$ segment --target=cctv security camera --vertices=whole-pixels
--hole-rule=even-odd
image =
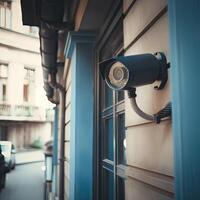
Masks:
[[[160,52],[153,54],[145,54],[130,56],[125,56],[115,57],[100,63],[100,72],[103,78],[106,82],[109,87],[114,90],[127,90],[129,99],[130,99],[131,105],[134,111],[141,117],[147,120],[157,122],[155,123],[160,123],[162,119],[166,118],[171,117],[172,107],[170,102],[162,109],[158,112],[152,115],[150,115],[142,111],[138,106],[136,100],[136,87],[154,83],[156,81],[160,81],[160,85],[153,88],[160,90],[164,88],[168,78],[168,71],[169,65],[166,58],[164,54]]]
[[[100,71],[103,78],[111,89],[116,90],[130,90],[137,87],[145,85],[154,83],[156,81],[161,81],[161,85],[155,88],[158,89],[162,89],[165,85],[167,81],[168,77],[167,68],[168,70],[169,65],[167,64],[167,60],[164,54],[159,52],[155,54],[145,54],[129,56],[125,56],[115,57],[100,63]]]

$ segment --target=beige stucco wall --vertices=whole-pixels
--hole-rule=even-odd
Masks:
[[[20,51],[16,49],[12,49],[12,47],[5,47],[1,46],[1,37],[0,39],[0,51],[1,53],[0,58],[0,62],[7,63],[8,63],[8,75],[7,104],[23,104],[23,96],[24,66],[29,67],[34,69],[35,71],[35,96],[33,96],[30,100],[31,105],[46,108],[50,106],[50,104],[47,100],[43,87],[42,67],[41,66],[40,54],[32,53],[24,51]],[[8,38],[9,36],[9,32],[7,36]],[[1,30],[0,32],[0,37],[1,35]],[[17,35],[15,39],[17,40]]]
[[[50,107],[50,104],[45,95],[43,87],[43,79],[42,72],[40,51],[39,49],[40,47],[38,33],[34,36],[30,34],[29,27],[22,25],[22,20],[21,11],[20,0],[12,1],[11,7],[12,17],[12,25],[11,29],[6,29],[0,26],[0,63],[7,63],[9,71],[8,76],[8,91],[7,89],[8,97],[7,104],[23,104],[23,90],[24,70],[24,66],[29,67],[35,69],[35,95],[32,96],[30,103],[33,106],[37,106],[43,108]]]
[[[2,101],[2,98],[0,98],[0,105],[11,105],[13,109],[16,105],[23,106],[37,107],[38,108],[34,117],[21,116],[16,116],[16,114],[12,114],[8,116],[1,114],[0,119],[0,125],[5,123],[8,127],[7,134],[7,139],[13,141],[17,147],[22,148],[22,143],[26,146],[32,142],[35,139],[39,137],[44,141],[49,140],[51,135],[51,128],[50,123],[46,121],[46,108],[52,107],[52,106],[47,99],[43,87],[43,79],[41,63],[41,59],[39,47],[40,47],[38,34],[34,35],[30,33],[30,27],[22,25],[22,20],[21,11],[20,0],[12,1],[11,8],[11,12],[12,24],[10,29],[6,29],[5,27],[0,27],[0,63],[6,63],[8,66],[7,91],[6,90],[7,96],[6,101]],[[30,101],[24,103],[23,96],[23,88],[25,73],[24,67],[28,67],[35,70],[35,82],[31,89]],[[6,119],[9,122],[5,122]],[[18,121],[18,123],[14,122]]]
[[[127,160],[127,164],[128,166],[126,172],[127,177],[126,184],[126,200],[138,199],[143,200],[155,199],[156,200],[172,199],[173,195],[173,155],[172,140],[171,121],[167,120],[159,124],[151,123],[139,117],[132,109],[128,98],[126,94],[125,103],[126,144]],[[124,20],[124,47],[125,49],[131,42],[132,44],[125,54],[130,55],[146,53],[154,53],[159,51],[164,52],[168,56],[168,18],[167,13],[158,17],[157,21],[152,24],[152,20],[162,11],[168,2],[165,0],[137,0],[127,14]],[[152,85],[145,86],[137,88],[137,101],[142,110],[151,114],[155,113],[161,109],[170,99],[170,79],[164,89],[160,91],[156,91]],[[128,0],[124,0],[124,13],[132,2],[133,1]],[[142,31],[151,24],[153,25],[145,32]]]

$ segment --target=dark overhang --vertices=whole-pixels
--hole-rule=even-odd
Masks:
[[[74,30],[74,26],[77,12],[78,8],[81,4],[81,0],[21,0],[22,14],[23,24],[31,26],[38,26],[40,29],[40,42],[42,59],[42,63],[44,74],[44,80],[45,88],[48,97],[52,97],[53,90],[52,89],[48,82],[48,74],[57,73],[57,62],[64,62],[63,58],[64,40],[69,30]],[[120,0],[88,0],[88,1],[81,20],[80,25],[77,30],[82,31],[86,31],[99,32],[99,31],[108,19],[108,15],[112,12],[119,3],[123,1]]]
[[[36,26],[38,26],[40,21],[40,12],[41,8],[40,1],[38,0],[21,0],[21,4],[22,14],[23,25]]]
[[[116,6],[122,0],[88,0],[88,3],[83,17],[82,21],[80,25],[80,30],[87,31],[99,31],[103,24],[107,21],[109,13],[110,13],[114,10]]]

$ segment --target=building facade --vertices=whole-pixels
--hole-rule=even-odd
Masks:
[[[99,10],[98,6],[91,8],[90,4],[86,6],[82,24],[76,28],[82,31],[68,33],[66,48],[66,58],[71,60],[71,63],[64,67],[69,68],[67,77],[64,77],[66,81],[66,130],[65,134],[66,138],[65,152],[66,160],[65,164],[66,168],[65,175],[65,199],[128,199],[174,199],[174,192],[173,151],[171,125],[171,120],[168,119],[159,124],[145,120],[138,116],[131,107],[130,101],[125,91],[114,92],[106,85],[99,72],[99,63],[114,56],[121,55],[132,55],[148,53],[162,52],[169,57],[168,46],[169,41],[168,34],[168,24],[167,1],[139,1],[133,2],[129,1],[119,2],[110,2],[114,12],[105,13],[102,17],[101,26],[93,28],[83,26],[89,26],[89,20],[86,16],[90,9],[94,9],[93,12]],[[148,113],[155,113],[161,109],[170,99],[169,80],[167,85],[162,91],[156,91],[152,85],[144,86],[137,88],[137,100],[140,107]],[[92,191],[93,182],[92,177],[96,180],[96,190]],[[87,193],[84,185],[87,183],[92,183],[87,188]],[[92,163],[96,163],[96,171],[93,167]],[[93,34],[98,30],[99,34]],[[99,39],[94,40],[94,36]],[[96,173],[95,178],[92,173]],[[92,140],[94,146],[91,146]]]
[[[21,17],[20,0],[15,1],[0,1],[0,128],[0,140],[11,140],[18,149],[22,149],[29,146],[37,139],[41,139],[42,142],[49,140],[51,136],[51,127],[52,121],[47,119],[46,114],[47,114],[46,109],[50,107],[50,105],[45,96],[42,86],[43,80],[41,67],[41,60],[39,50],[39,43],[38,28],[34,27],[22,27]]]
[[[22,6],[24,10],[24,24],[39,25],[41,32],[42,55],[44,59],[43,67],[50,78],[45,82],[49,88],[45,92],[59,90],[60,97],[57,103],[59,109],[58,126],[58,135],[54,137],[58,148],[55,152],[58,162],[53,163],[59,167],[54,170],[53,188],[51,196],[61,200],[124,200],[147,200],[151,199],[162,200],[176,199],[181,200],[200,199],[199,184],[200,176],[198,169],[200,164],[197,153],[199,149],[199,125],[198,110],[199,92],[197,94],[199,77],[198,60],[198,53],[200,48],[198,35],[199,31],[198,21],[200,4],[196,0],[189,2],[178,0],[136,0],[69,1],[52,1],[50,5],[45,1],[32,9],[24,2]],[[137,103],[144,113],[154,114],[161,110],[168,102],[172,100],[172,118],[166,118],[159,123],[141,118],[132,108],[130,100],[126,91],[113,91],[107,85],[100,74],[100,70],[102,62],[114,57],[122,57],[148,53],[153,55],[157,52],[162,52],[170,64],[167,83],[162,90],[155,90],[158,82],[137,88]],[[58,56],[64,58],[60,74],[56,74]],[[60,40],[58,29],[64,31],[65,37]],[[62,12],[61,16],[57,13],[50,14],[53,8]],[[52,93],[49,98],[53,103],[56,95]],[[32,13],[31,18],[26,16],[28,11]],[[52,55],[46,56],[44,49]],[[152,72],[148,72],[142,76],[146,77]],[[44,44],[48,35],[48,43]],[[36,11],[40,9],[40,16]],[[45,12],[47,7],[50,12]],[[188,105],[192,100],[192,105]],[[54,45],[57,41],[58,46]]]

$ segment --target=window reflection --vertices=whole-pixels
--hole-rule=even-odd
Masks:
[[[112,172],[104,170],[104,179],[103,192],[103,196],[102,200],[113,200],[114,194],[114,177]]]
[[[126,164],[126,142],[125,127],[125,114],[123,113],[118,116],[118,136],[119,140],[118,149],[118,156],[119,154],[118,163],[121,164]]]
[[[107,85],[106,83],[105,86],[105,108],[112,106],[113,102],[113,92]]]
[[[117,96],[117,100],[118,102],[124,100],[124,91],[119,91]]]
[[[105,123],[105,139],[106,143],[105,150],[105,158],[106,158],[113,161],[113,118],[110,118],[106,120]]]

